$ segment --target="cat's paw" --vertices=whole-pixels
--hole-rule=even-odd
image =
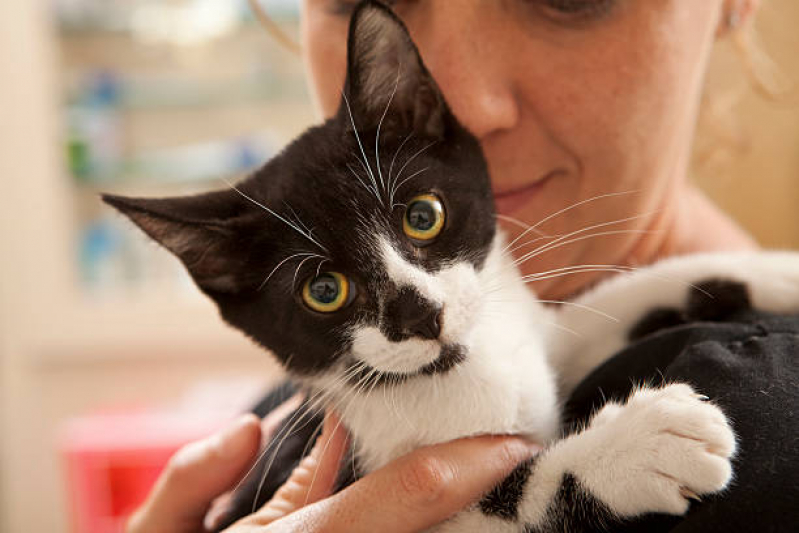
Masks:
[[[724,489],[730,482],[732,475],[731,459],[736,449],[735,436],[722,411],[685,384],[673,384],[658,389],[644,388],[636,391],[625,405],[611,404],[599,411],[587,430],[581,447],[586,456],[573,471],[582,484],[619,516],[630,517],[650,512],[659,512],[680,515],[686,512],[691,500]]]

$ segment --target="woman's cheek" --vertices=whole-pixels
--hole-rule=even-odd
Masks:
[[[346,18],[331,14],[320,0],[304,0],[302,5],[301,22],[301,36],[303,59],[308,76],[311,91],[317,110],[325,120],[334,115],[337,110],[346,76],[346,47],[348,22]]]

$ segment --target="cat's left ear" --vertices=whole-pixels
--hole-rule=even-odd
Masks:
[[[256,258],[251,255],[267,247],[255,245],[249,223],[253,218],[252,208],[232,191],[225,190],[192,196],[164,198],[133,198],[111,195],[103,195],[102,200],[125,215],[153,239],[179,258],[200,288],[211,296],[241,292],[257,286],[258,280],[251,267]]]
[[[360,3],[351,17],[348,41],[348,69],[344,97],[339,111],[345,123],[351,121],[347,111],[351,111],[357,130],[376,128],[382,121],[381,136],[405,136],[412,132],[422,137],[442,138],[446,130],[449,111],[439,88],[423,63],[420,55],[403,22],[386,7],[374,0]]]

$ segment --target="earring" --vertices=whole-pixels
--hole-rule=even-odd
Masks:
[[[741,22],[741,12],[737,9],[732,8],[727,10],[725,14],[724,23],[725,27],[728,31],[732,31],[736,30],[739,26]]]

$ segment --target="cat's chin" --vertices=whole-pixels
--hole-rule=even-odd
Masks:
[[[371,376],[371,381],[375,381],[379,385],[401,383],[410,379],[420,377],[446,374],[465,361],[467,357],[468,350],[465,346],[458,344],[443,344],[440,349],[438,357],[433,361],[415,370],[407,372],[386,371],[367,365],[350,380],[354,383],[359,383]]]

